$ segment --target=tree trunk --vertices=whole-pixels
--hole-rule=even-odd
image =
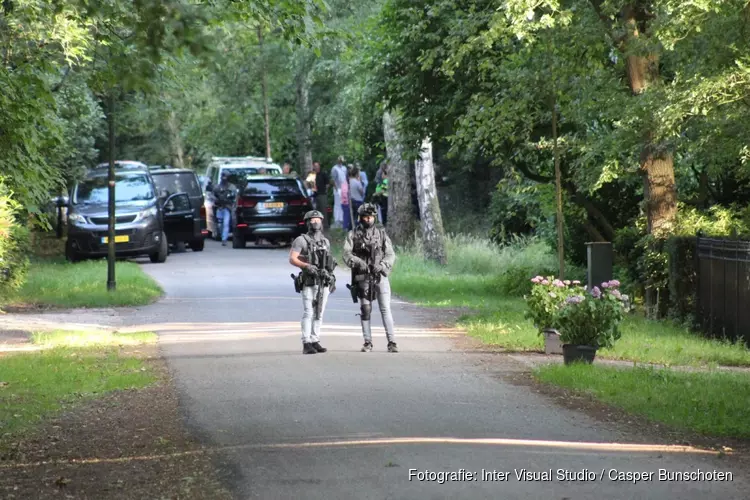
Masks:
[[[176,114],[172,109],[169,114],[167,122],[170,134],[171,154],[174,160],[174,166],[178,168],[184,168],[184,151],[179,128],[177,121]]]
[[[306,176],[312,169],[311,130],[309,104],[309,85],[307,69],[302,69],[298,75],[296,80],[297,100],[297,136],[299,169],[302,176]]]
[[[260,49],[261,72],[261,86],[264,111],[265,142],[266,150],[266,158],[269,162],[271,159],[270,129],[269,118],[269,109],[267,93],[267,78],[265,66],[265,56],[263,48],[263,38],[261,26],[258,26],[257,31]]]
[[[652,131],[648,130],[644,134],[645,140],[640,159],[640,167],[644,182],[644,193],[646,205],[648,233],[660,236],[667,235],[677,212],[677,200],[673,156],[658,144],[654,143]],[[658,55],[633,53],[627,57],[627,70],[629,85],[634,96],[638,96],[659,80]],[[632,4],[624,8],[623,15],[628,32],[626,46],[635,43],[641,34],[641,28],[650,18],[650,14],[638,4]]]
[[[387,226],[389,234],[394,244],[402,246],[412,240],[416,226],[411,195],[410,170],[410,162],[403,160],[404,148],[397,129],[397,120],[393,113],[386,111],[383,117],[384,136],[386,144],[388,167],[389,196],[388,201],[388,217]]]
[[[644,181],[644,193],[647,211],[647,229],[648,233],[658,237],[667,236],[672,230],[672,226],[677,210],[677,196],[675,184],[675,177],[672,153],[664,152],[655,152],[653,148],[647,146],[642,153],[640,162]]]
[[[422,242],[426,259],[434,261],[442,265],[447,263],[445,239],[445,232],[443,226],[441,212],[436,188],[432,150],[432,144],[429,138],[425,138],[422,144],[421,159],[416,162],[416,181],[421,220]]]

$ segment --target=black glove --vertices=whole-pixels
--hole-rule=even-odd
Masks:
[[[382,274],[385,275],[385,269],[381,262],[372,266],[372,271],[375,276]]]
[[[309,274],[313,276],[317,276],[320,272],[320,270],[317,266],[313,265],[310,265],[306,266],[305,271]]]
[[[357,258],[353,258],[352,261],[352,268],[356,271],[366,271],[367,267],[365,262],[361,259]]]

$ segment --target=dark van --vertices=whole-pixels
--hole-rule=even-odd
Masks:
[[[121,258],[148,255],[152,262],[161,263],[166,261],[169,250],[165,230],[184,224],[185,214],[191,215],[189,199],[187,193],[179,193],[161,199],[146,165],[129,163],[122,166],[118,163],[115,175],[115,233],[116,255]],[[98,168],[89,172],[83,180],[76,182],[70,193],[68,204],[68,237],[65,250],[67,259],[74,262],[85,258],[104,257],[108,252],[108,201],[109,197],[107,168]]]
[[[167,238],[169,243],[175,245],[179,243],[184,243],[194,251],[198,252],[204,249],[205,239],[208,235],[204,197],[198,177],[192,170],[175,168],[168,166],[148,166],[158,192],[165,198],[176,193],[187,193],[189,198],[192,217],[191,224],[184,224],[175,232],[167,230]]]

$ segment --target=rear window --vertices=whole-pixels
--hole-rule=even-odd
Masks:
[[[187,193],[191,196],[202,196],[202,191],[196,179],[196,175],[191,172],[174,172],[172,173],[151,173],[155,184],[158,190],[165,189],[170,195],[176,193],[183,192]]]
[[[243,192],[243,195],[260,195],[264,196],[273,195],[303,195],[296,180],[284,178],[278,179],[249,180]]]

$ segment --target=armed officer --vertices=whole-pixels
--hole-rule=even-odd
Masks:
[[[303,306],[303,316],[301,322],[303,349],[303,354],[323,353],[328,350],[319,344],[323,313],[329,294],[335,291],[335,277],[333,273],[336,265],[330,250],[330,243],[323,233],[323,214],[314,210],[306,213],[304,219],[307,226],[307,233],[296,238],[292,244],[289,260],[290,264],[303,270],[296,276],[292,274],[295,284],[295,290],[302,294]]]
[[[358,226],[348,233],[344,246],[343,260],[352,269],[352,282],[349,287],[354,302],[360,301],[361,320],[364,342],[361,352],[371,352],[373,348],[370,319],[373,299],[377,300],[388,342],[387,351],[395,354],[398,350],[394,334],[394,326],[390,304],[391,292],[388,277],[391,272],[396,259],[393,246],[383,226],[375,224],[377,209],[372,203],[364,203],[358,210]]]

